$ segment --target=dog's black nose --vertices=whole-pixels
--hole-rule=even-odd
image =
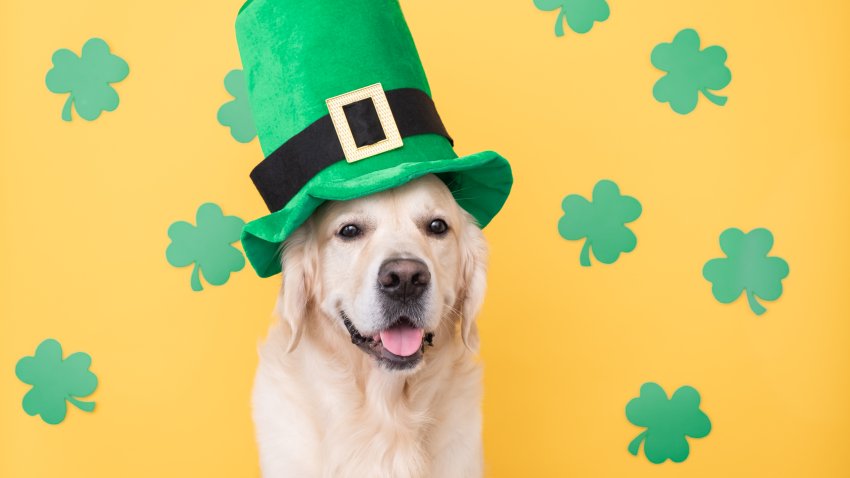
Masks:
[[[381,266],[378,273],[378,285],[380,290],[392,299],[399,300],[416,299],[420,297],[427,288],[430,282],[431,276],[426,265],[422,261],[414,259],[392,259],[384,262]]]

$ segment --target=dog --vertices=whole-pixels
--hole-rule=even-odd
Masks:
[[[482,369],[476,357],[479,339],[475,320],[483,301],[486,284],[487,243],[471,215],[458,206],[447,186],[435,175],[427,175],[393,189],[348,201],[324,203],[285,243],[282,250],[283,282],[275,311],[278,318],[261,348],[252,401],[262,474],[265,478],[354,477],[358,478],[479,477],[483,472],[481,425]]]

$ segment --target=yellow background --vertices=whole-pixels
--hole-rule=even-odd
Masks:
[[[485,367],[485,448],[488,477],[847,476],[850,465],[850,251],[850,167],[850,29],[850,5],[844,1],[611,0],[612,17],[586,34],[553,35],[556,12],[539,12],[530,1],[408,0],[402,2],[441,112],[461,154],[494,148],[511,160],[517,182],[506,207],[486,231],[492,251],[488,298],[480,319]],[[239,145],[215,119],[218,107],[230,99],[221,82],[229,70],[240,67],[232,26],[240,1],[79,1],[0,2],[0,381],[0,477],[258,476],[258,465],[248,405],[258,342],[265,334],[280,278],[260,280],[246,267],[225,285],[194,293],[189,288],[190,268],[174,269],[165,261],[168,225],[177,220],[193,221],[197,207],[208,200],[221,204],[225,212],[251,220],[265,210],[247,175],[262,156],[257,142]],[[791,268],[783,296],[757,318],[742,299],[728,306],[716,302],[700,272],[704,262],[721,254],[717,237],[727,227],[768,227],[776,238],[773,254],[787,259]],[[661,384],[668,393],[685,384],[698,388],[714,428],[707,438],[691,441],[691,455],[685,463],[654,465],[625,451],[640,430],[625,419],[624,406],[647,380]],[[564,241],[557,233],[561,199],[570,192],[589,196],[595,182],[609,177],[643,203],[644,215],[632,225],[639,245],[612,266],[579,267],[580,242]],[[28,387],[14,378],[14,364],[47,337],[59,339],[66,353],[88,351],[100,381],[93,415],[71,408],[64,423],[53,427],[23,413],[20,402]],[[696,112],[682,117],[652,98],[653,83],[663,75],[648,61],[652,48],[688,26],[697,29],[705,45],[725,46],[733,76],[725,108],[701,100]],[[130,77],[116,85],[121,106],[93,122],[59,119],[66,96],[50,93],[43,84],[55,49],[79,50],[89,37],[103,37],[130,65]]]

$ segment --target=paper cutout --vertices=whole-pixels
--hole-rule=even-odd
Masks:
[[[728,257],[709,260],[703,268],[703,277],[712,283],[712,294],[721,303],[733,303],[745,289],[750,308],[756,315],[762,315],[766,310],[756,299],[756,295],[763,300],[776,301],[783,293],[782,280],[789,275],[789,267],[786,261],[778,257],[767,257],[773,246],[774,241],[772,233],[766,229],[756,229],[747,234],[736,228],[729,228],[720,235],[720,247]]]
[[[656,46],[651,53],[652,64],[657,68],[669,73],[657,81],[653,89],[653,94],[656,100],[663,103],[667,102],[675,112],[683,115],[692,112],[696,108],[700,92],[712,103],[723,107],[727,101],[727,97],[714,95],[710,90],[721,90],[731,83],[731,71],[724,65],[727,58],[727,51],[719,46],[712,46],[700,51],[700,38],[696,31],[689,28],[678,33],[672,43],[663,43]]]
[[[240,239],[244,221],[236,216],[224,216],[220,207],[213,203],[205,203],[198,208],[196,215],[196,226],[184,221],[175,222],[168,228],[168,235],[172,241],[166,251],[166,257],[169,263],[176,267],[183,267],[194,263],[190,283],[193,291],[204,290],[199,277],[201,272],[208,283],[217,286],[225,284],[229,279],[232,272],[240,271],[245,266],[245,260],[241,251],[230,244]]]
[[[87,353],[79,352],[70,355],[63,360],[61,344],[53,339],[46,339],[38,346],[34,355],[21,358],[17,363],[15,371],[18,378],[23,382],[34,387],[23,397],[22,405],[24,410],[29,416],[40,415],[44,422],[55,425],[65,420],[67,409],[66,401],[86,412],[93,412],[96,402],[79,401],[76,397],[84,397],[93,393],[98,385],[98,380],[95,374],[88,370],[91,364],[91,358]]]
[[[569,240],[578,240],[587,237],[580,255],[580,265],[587,267],[591,265],[589,252],[591,248],[595,257],[602,263],[610,264],[616,261],[622,252],[631,252],[636,246],[637,240],[634,233],[624,225],[641,217],[642,205],[633,197],[620,195],[619,187],[611,180],[601,180],[594,186],[592,203],[579,195],[569,195],[563,200],[562,207],[565,214],[559,221],[558,228],[561,236]]]
[[[683,462],[689,455],[689,445],[686,437],[703,438],[711,432],[711,423],[708,417],[700,408],[700,394],[691,386],[684,386],[678,389],[668,401],[665,391],[657,384],[649,382],[642,385],[639,397],[630,400],[625,409],[627,419],[636,426],[647,428],[628,445],[628,452],[637,457],[641,443],[644,443],[644,453],[649,461],[656,464],[662,463],[668,459],[677,463]]]
[[[257,135],[255,126],[249,103],[249,98],[247,88],[244,77],[243,71],[237,69],[229,72],[224,79],[224,83],[225,89],[235,98],[220,107],[217,114],[217,119],[220,124],[230,128],[231,136],[240,143],[247,143],[253,140]]]
[[[595,22],[602,22],[608,19],[610,15],[610,9],[606,0],[534,0],[534,3],[537,8],[544,11],[551,11],[556,9],[560,9],[555,25],[555,34],[559,37],[564,35],[564,30],[563,25],[565,21],[574,32],[581,34],[589,32],[593,27]]]
[[[72,104],[80,117],[89,121],[97,119],[103,111],[114,111],[119,105],[119,96],[110,84],[124,80],[129,72],[128,64],[121,58],[111,53],[108,45],[102,39],[92,38],[85,43],[80,57],[68,49],[57,50],[52,56],[53,68],[46,74],[46,85],[51,92],[62,94],[66,92],[70,94],[62,110],[62,120],[72,121]]]

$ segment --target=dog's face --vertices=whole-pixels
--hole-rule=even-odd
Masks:
[[[311,304],[329,318],[333,333],[346,334],[355,346],[374,357],[378,364],[392,370],[414,370],[424,359],[426,345],[442,338],[435,333],[442,323],[452,327],[460,319],[463,342],[474,341],[473,321],[484,295],[486,247],[481,231],[473,222],[470,215],[460,208],[444,183],[434,176],[429,175],[395,189],[350,201],[325,203],[289,240],[283,254],[284,279],[282,315],[295,332],[293,342],[297,342],[305,311]]]

